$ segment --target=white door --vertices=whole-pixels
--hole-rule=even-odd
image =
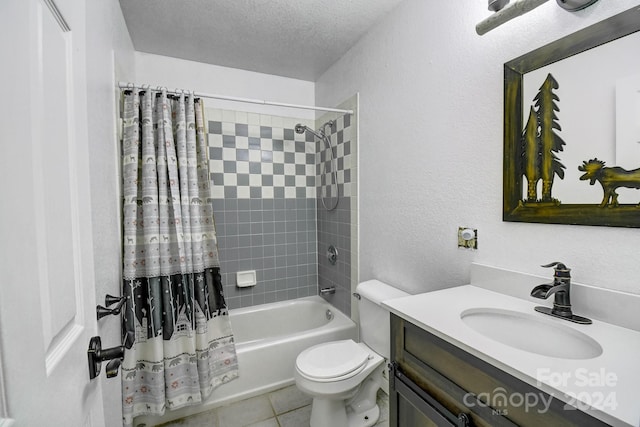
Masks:
[[[61,427],[104,426],[100,380],[90,381],[88,376],[87,345],[96,328],[86,117],[86,47],[85,9],[84,0],[0,0],[0,83],[0,141],[1,207],[0,212],[0,370],[0,424],[29,427],[44,426]]]

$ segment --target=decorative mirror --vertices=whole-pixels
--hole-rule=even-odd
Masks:
[[[505,63],[504,68],[504,152],[503,221],[635,227],[640,227],[640,54],[640,7],[635,7]]]

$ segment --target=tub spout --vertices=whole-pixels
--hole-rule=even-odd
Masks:
[[[321,288],[320,291],[320,295],[326,295],[335,294],[335,290],[336,291],[334,286],[330,286],[332,287]]]

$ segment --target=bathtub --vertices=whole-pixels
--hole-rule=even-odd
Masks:
[[[165,416],[142,416],[135,418],[133,425],[137,427],[149,427],[212,409],[227,404],[252,397],[294,384],[294,366],[296,357],[302,350],[319,343],[336,340],[357,338],[357,324],[318,295],[286,301],[230,310],[229,313],[236,343],[239,371],[239,378],[217,388],[207,400],[200,405],[165,412]],[[327,309],[332,315],[327,316]]]

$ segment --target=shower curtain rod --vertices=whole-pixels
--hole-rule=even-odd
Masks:
[[[235,97],[216,94],[210,94],[192,91],[173,91],[167,90],[166,92],[171,94],[192,93],[196,97],[216,99],[237,102],[274,106],[299,109],[315,110],[340,113],[353,115],[354,114],[353,110],[347,110],[334,108],[302,105],[284,103],[247,98]],[[159,90],[165,87],[162,86],[140,85],[123,82],[118,82],[118,87],[121,89],[144,89]]]

